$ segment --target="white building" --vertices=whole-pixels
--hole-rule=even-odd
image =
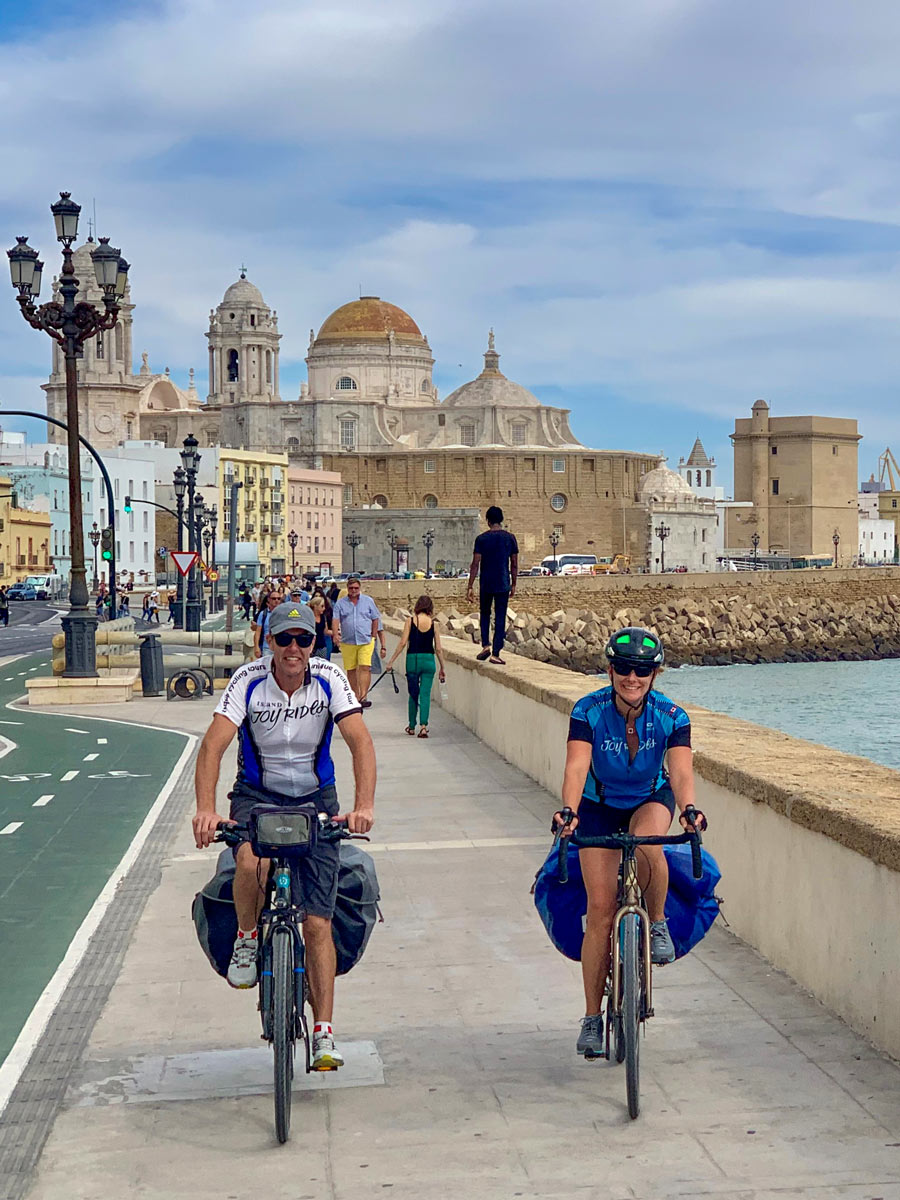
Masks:
[[[702,498],[696,495],[682,474],[662,466],[647,473],[640,482],[640,495],[647,512],[647,564],[651,574],[683,567],[690,572],[710,572],[716,570],[716,504],[712,498]],[[667,530],[664,539],[659,536],[660,528]]]
[[[895,524],[893,520],[879,516],[878,499],[878,492],[859,492],[858,497],[858,560],[859,564],[893,562],[894,552]]]
[[[120,579],[133,573],[136,584],[147,582],[155,578],[155,511],[150,504],[135,504],[131,513],[124,512],[125,497],[154,502],[156,498],[154,463],[148,459],[132,457],[119,450],[105,449],[102,456],[111,480],[115,507],[116,537],[116,564]],[[105,487],[97,492],[98,523],[102,529],[107,523],[107,503]]]

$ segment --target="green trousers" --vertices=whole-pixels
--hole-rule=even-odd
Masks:
[[[424,653],[420,654],[406,654],[406,676],[409,696],[408,701],[408,727],[415,727],[418,713],[420,723],[425,726],[429,723],[432,687],[436,670],[436,659],[434,654]]]

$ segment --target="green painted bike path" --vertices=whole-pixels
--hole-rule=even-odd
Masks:
[[[187,735],[72,715],[54,715],[6,706],[24,693],[24,679],[49,667],[48,653],[42,652],[0,667],[0,736],[16,744],[12,749],[0,741],[0,962],[0,1064],[6,1058],[34,1006],[62,960],[78,928],[125,853],[184,750]]]

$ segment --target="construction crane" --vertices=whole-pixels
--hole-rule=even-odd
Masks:
[[[879,482],[884,484],[886,475],[889,485],[888,491],[897,492],[900,488],[900,468],[890,448],[888,446],[883,454],[879,456]]]

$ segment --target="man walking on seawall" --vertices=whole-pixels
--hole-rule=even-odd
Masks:
[[[351,577],[347,583],[347,595],[338,600],[333,609],[332,632],[335,647],[340,649],[345,670],[352,688],[363,708],[372,707],[367,697],[371,682],[371,668],[375,637],[379,637],[383,657],[385,649],[384,629],[379,629],[380,613],[372,598],[362,593],[360,579]]]
[[[350,832],[367,833],[374,823],[375,752],[357,701],[342,670],[325,659],[310,660],[315,638],[315,618],[307,605],[282,604],[270,614],[267,637],[273,654],[242,666],[231,676],[198,752],[195,779],[197,811],[192,823],[196,845],[210,846],[222,817],[216,809],[216,790],[224,751],[239,733],[238,771],[227,820],[244,825],[254,805],[313,803],[318,811],[335,818],[339,808],[330,745],[335,723],[351,751],[355,782],[355,805],[345,818]],[[344,1063],[335,1047],[332,1027],[336,957],[332,928],[339,869],[339,846],[319,840],[313,853],[297,863],[311,996],[314,1018],[312,1067],[317,1070],[334,1070]],[[270,862],[256,858],[247,840],[235,849],[236,869],[233,891],[239,929],[227,975],[230,985],[248,989],[257,983],[257,924]]]
[[[509,600],[515,593],[518,567],[518,545],[514,535],[503,529],[503,512],[498,506],[491,506],[485,514],[489,529],[476,537],[467,590],[467,601],[474,604],[474,583],[480,569],[480,601],[481,651],[476,657],[480,662],[490,658],[491,663],[503,665],[505,661],[500,657],[505,639],[507,609]],[[494,610],[494,631],[492,642],[490,635],[490,620],[492,606]]]

